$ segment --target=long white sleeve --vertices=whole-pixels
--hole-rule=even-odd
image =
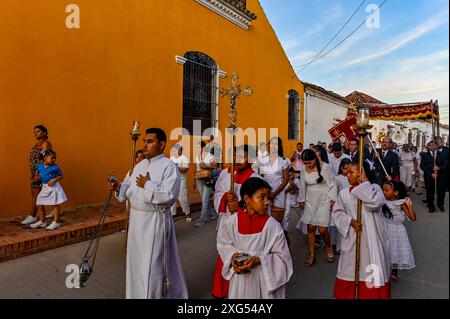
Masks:
[[[346,188],[341,191],[333,208],[331,216],[336,227],[343,238],[347,238],[350,228],[352,217],[345,207],[344,202],[344,192],[348,192],[348,188]]]
[[[282,229],[278,223],[276,231],[276,238],[270,246],[270,251],[264,254],[259,256],[266,286],[269,292],[273,291],[288,283],[289,280],[293,272],[292,260],[285,236]]]

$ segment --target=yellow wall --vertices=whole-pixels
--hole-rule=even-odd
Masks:
[[[278,127],[285,144],[286,154],[291,154],[297,141],[287,142],[288,89],[294,89],[303,97],[303,87],[292,69],[284,52],[257,0],[247,1],[248,8],[258,16],[247,32],[192,0],[155,1],[143,0],[28,0],[25,6],[21,1],[7,0],[0,3],[0,122],[3,132],[0,137],[0,216],[26,215],[29,208],[29,181],[28,154],[35,141],[33,137],[33,125],[44,123],[49,130],[49,137],[58,155],[57,163],[64,172],[63,186],[70,200],[63,207],[102,202],[107,194],[105,179],[109,170],[114,169],[121,175],[127,171],[130,161],[131,145],[129,133],[132,120],[141,120],[143,129],[150,127],[162,127],[167,133],[182,123],[182,88],[183,66],[175,63],[175,56],[190,51],[199,51],[211,56],[228,76],[220,81],[220,86],[229,86],[231,73],[238,70],[242,83],[254,87],[254,96],[238,100],[239,127]],[[67,29],[65,8],[71,2],[80,6],[81,29]],[[219,99],[219,129],[228,126],[229,100]],[[303,132],[303,112],[301,112],[301,132]]]

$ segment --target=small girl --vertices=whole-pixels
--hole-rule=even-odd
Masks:
[[[43,159],[43,163],[38,163],[36,167],[43,184],[42,189],[38,195],[36,203],[40,220],[35,223],[31,224],[30,228],[42,228],[46,227],[47,230],[54,230],[60,227],[60,204],[68,200],[59,182],[63,177],[62,171],[59,168],[55,163],[56,159],[56,152],[49,150],[45,152]],[[47,223],[45,217],[45,206],[53,206],[54,221],[47,227]]]
[[[411,199],[407,197],[406,187],[402,182],[392,181],[386,181],[383,186],[383,191],[387,202],[382,208],[386,229],[389,236],[389,242],[392,268],[390,278],[392,282],[397,282],[398,270],[411,269],[415,267],[415,262],[413,253],[405,227],[403,224],[405,216],[411,221],[416,221],[416,215],[412,206]]]
[[[261,178],[251,177],[243,183],[240,191],[241,199],[238,212],[228,217],[220,227],[217,237],[217,248],[223,262],[222,275],[226,280],[230,280],[228,296],[229,299],[285,299],[285,288],[293,272],[292,260],[283,230],[280,223],[266,213],[269,206],[271,190],[270,185]]]

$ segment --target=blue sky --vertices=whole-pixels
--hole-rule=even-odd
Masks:
[[[388,0],[380,10],[380,28],[369,28],[365,25],[325,57],[298,73],[301,80],[316,84],[345,96],[355,90],[366,93],[388,103],[402,103],[433,100],[439,100],[442,116],[448,124],[449,86],[449,7],[448,0]],[[302,70],[297,66],[307,63],[322,49],[362,2],[362,0],[259,0],[296,71]],[[324,52],[330,49],[342,40],[371,14],[366,12],[367,5],[381,3],[381,0],[370,0],[365,2],[358,12]]]

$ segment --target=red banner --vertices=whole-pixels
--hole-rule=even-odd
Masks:
[[[342,136],[346,138],[348,140],[352,138],[356,137],[356,133],[353,128],[353,125],[356,125],[356,117],[352,116],[348,116],[346,119],[334,126],[328,131],[330,136],[332,140],[336,140]]]
[[[382,105],[384,106],[379,105],[370,107],[370,118],[376,120],[399,120],[418,119],[422,119],[431,118],[431,116],[437,117],[437,104],[432,102],[428,102],[426,103],[402,104]]]

